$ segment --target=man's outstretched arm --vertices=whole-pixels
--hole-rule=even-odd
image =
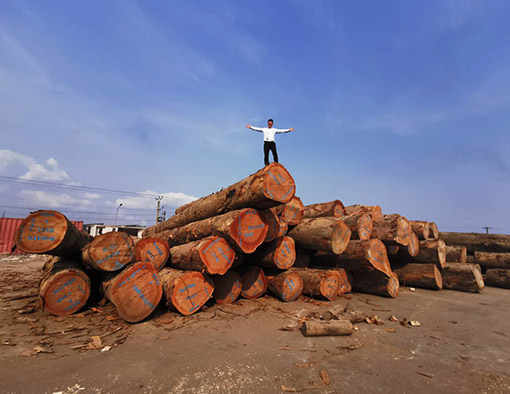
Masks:
[[[248,124],[247,126],[246,124],[246,127],[252,130],[260,132],[263,132],[263,129],[261,128],[252,126]]]
[[[292,127],[288,129],[277,129],[275,130],[277,134],[278,133],[285,133],[294,131],[294,128]]]

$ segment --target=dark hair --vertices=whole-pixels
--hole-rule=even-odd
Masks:
[[[268,122],[273,122],[274,123],[273,119],[268,119],[267,123]]]

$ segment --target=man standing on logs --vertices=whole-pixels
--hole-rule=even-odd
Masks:
[[[269,151],[271,151],[275,162],[278,162],[278,157],[276,148],[275,137],[275,133],[282,133],[293,132],[294,128],[285,129],[281,129],[273,128],[273,119],[269,119],[267,122],[268,126],[267,128],[254,127],[250,125],[245,125],[249,129],[263,133],[264,141],[264,161],[265,165],[269,165]]]

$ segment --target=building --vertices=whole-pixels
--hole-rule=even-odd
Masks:
[[[147,227],[136,225],[107,225],[103,223],[92,223],[90,224],[86,224],[83,226],[85,231],[89,234],[94,237],[98,235],[106,233],[115,231],[124,232],[131,236],[141,238],[143,230]]]

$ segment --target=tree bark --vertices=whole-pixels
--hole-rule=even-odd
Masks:
[[[209,237],[170,248],[170,263],[173,268],[181,270],[196,271],[203,273],[224,275],[230,269],[237,255],[224,238],[214,236]]]
[[[240,267],[241,276],[242,280],[242,285],[241,296],[248,299],[255,299],[261,297],[267,290],[268,282],[267,284],[267,279],[262,269],[258,267],[250,267],[252,268],[244,267]]]
[[[167,240],[171,248],[172,247],[214,235],[221,237],[227,240],[229,244],[237,250],[246,253],[252,253],[264,241],[267,231],[267,227],[255,209],[244,209],[243,210],[235,211],[196,222],[177,228],[161,232],[157,236]]]
[[[374,221],[373,226],[372,238],[376,238],[388,242],[393,242],[403,246],[407,246],[410,243],[411,227],[408,220],[403,216],[396,214],[384,215],[382,220]]]
[[[135,256],[135,250],[132,238],[127,234],[123,232],[109,232],[97,236],[83,249],[82,254],[83,262],[89,267],[96,270],[107,272],[112,272],[120,270],[133,261]]]
[[[134,252],[135,256],[135,260],[152,264],[157,271],[161,270],[166,264],[170,256],[170,249],[167,242],[162,239],[154,237],[150,237],[137,240],[135,244]]]
[[[432,234],[431,236],[430,226],[429,222],[425,221],[418,221],[414,220],[416,221],[411,221],[409,222],[412,228],[412,231],[414,231],[420,240],[425,240],[433,238]]]
[[[481,268],[485,269],[490,268],[499,268],[510,269],[510,253],[501,253],[479,252],[474,252],[474,263],[479,264]]]
[[[288,171],[280,163],[272,163],[252,175],[218,192],[191,202],[176,209],[176,214],[166,221],[146,229],[143,234],[144,237],[177,227],[181,227],[187,224],[232,211],[247,208],[252,208],[263,210],[291,200],[295,192],[295,183]]]
[[[408,254],[412,257],[415,257],[419,255],[420,251],[420,242],[418,237],[414,231],[410,233],[410,241],[408,245],[407,246],[407,250]]]
[[[369,214],[374,222],[377,222],[384,219],[380,206],[376,205],[377,206],[368,206],[358,204],[345,207],[346,213],[347,215],[358,214]]]
[[[399,281],[401,285],[435,290],[439,290],[443,288],[442,276],[440,271],[435,264],[408,264],[400,268],[393,270],[398,276]]]
[[[446,245],[446,262],[453,262],[466,263],[467,261],[467,250],[465,247],[453,246]]]
[[[283,210],[281,214],[281,217],[286,220],[287,224],[292,226],[297,225],[303,220],[304,206],[300,198],[295,195],[291,200],[284,205]]]
[[[304,207],[304,218],[327,217],[341,217],[346,215],[346,211],[343,203],[339,200],[334,200],[334,201],[322,203],[308,205]]]
[[[396,255],[390,257],[391,264],[396,264],[421,263],[434,263],[441,269],[446,263],[446,246],[443,240],[439,239],[440,240],[426,240],[420,242],[420,251],[418,255],[414,257],[410,256],[406,249],[400,249]]]
[[[465,246],[469,254],[473,254],[475,252],[489,252],[506,253],[510,252],[510,235],[496,234],[463,233],[453,232],[440,232],[440,236],[448,245]]]
[[[339,293],[339,275],[337,271],[333,270],[316,269],[306,268],[292,268],[288,271],[298,273],[303,281],[303,294],[313,297],[325,299],[333,302]]]
[[[162,287],[157,273],[153,265],[149,263],[137,262],[127,267],[119,273],[109,273],[105,275],[102,285],[105,295],[114,305],[117,311],[122,318],[127,321],[133,323],[139,322],[149,316],[159,303],[162,295]]]
[[[375,239],[365,241],[350,241],[343,253],[339,255],[335,255],[328,253],[319,252],[314,255],[311,260],[312,264],[316,266],[328,266],[341,267],[352,271],[369,272],[378,271],[388,276],[391,274],[391,269],[387,254],[386,248],[381,240]]]
[[[394,298],[398,297],[399,287],[398,275],[392,272],[390,277],[387,276],[378,272],[368,273],[357,273],[353,272],[354,280],[353,289],[360,292]]]
[[[291,237],[286,236],[278,238],[271,242],[262,244],[256,251],[247,257],[247,261],[248,263],[262,267],[282,269],[287,269],[294,265],[296,257],[294,240]]]
[[[233,271],[229,271],[223,275],[216,275],[213,277],[214,285],[214,295],[216,303],[221,305],[224,304],[230,304],[236,301],[239,296],[241,292],[242,284],[240,275]]]
[[[468,292],[474,292],[479,293],[484,287],[484,282],[480,267],[478,264],[474,264],[446,263],[442,270],[443,282],[443,287],[447,289]]]
[[[355,214],[345,216],[338,218],[341,220],[348,226],[352,233],[351,240],[368,240],[371,238],[373,230],[373,222],[369,214]]]
[[[268,283],[268,287],[269,291],[275,295],[281,300],[285,302],[289,302],[294,301],[302,294],[304,283],[302,279],[298,273],[294,272],[285,271],[274,276],[267,276]]]
[[[306,337],[313,336],[330,336],[351,335],[355,329],[352,324],[349,320],[345,320],[331,320],[330,321],[312,320],[303,322],[301,329],[302,334]]]
[[[196,271],[183,271],[170,268],[164,268],[159,273],[165,296],[169,307],[176,310],[184,315],[190,315],[196,312],[210,299],[213,294],[214,288],[213,281],[208,276]]]
[[[25,253],[46,254],[63,257],[73,257],[79,255],[83,247],[89,243],[91,239],[89,235],[79,230],[62,214],[56,211],[48,210],[42,210],[33,213],[24,219],[16,231],[15,236],[15,240],[17,248]]]
[[[322,218],[316,218],[304,219],[301,223],[288,232],[288,236],[293,238],[297,245],[308,249],[319,250],[339,254],[343,252],[347,246],[351,236],[351,232],[345,223],[335,218]]]
[[[501,288],[510,289],[510,269],[489,268],[483,276],[485,285],[493,287],[497,287]]]
[[[91,289],[91,281],[78,262],[60,258],[57,260],[53,260],[45,276],[42,280],[39,289],[39,293],[41,305],[45,310],[54,315],[61,316],[66,316],[74,313],[81,309],[86,303],[90,295]]]

